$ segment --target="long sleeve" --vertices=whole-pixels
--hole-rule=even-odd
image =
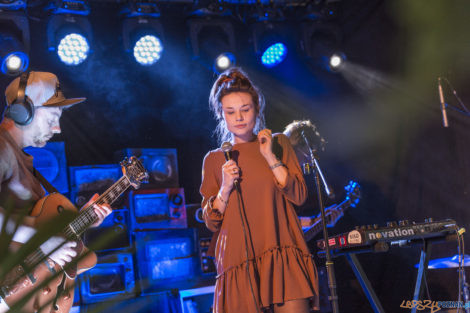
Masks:
[[[287,137],[283,134],[279,134],[274,138],[276,138],[280,147],[280,154],[278,151],[277,155],[286,166],[288,171],[286,185],[282,187],[276,182],[277,187],[283,192],[287,199],[295,205],[298,206],[302,205],[307,199],[307,190],[305,181],[296,156],[294,151]]]
[[[211,161],[211,151],[205,157],[203,163],[202,178],[202,182],[200,188],[200,193],[203,198],[201,206],[203,210],[203,218],[207,227],[212,231],[216,231],[220,229],[224,216],[218,210],[214,209],[212,205],[215,198],[220,188],[219,184],[217,182],[212,162]]]

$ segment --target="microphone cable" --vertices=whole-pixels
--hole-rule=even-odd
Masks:
[[[261,312],[260,307],[256,298],[249,270],[249,259],[248,242],[248,238],[246,228],[248,228],[248,222],[246,216],[246,210],[242,196],[240,187],[238,181],[235,182],[235,187],[237,194],[239,214],[241,219],[245,242],[246,266],[246,270],[253,300],[255,304],[257,312]],[[253,264],[255,276],[259,276],[258,272],[256,262],[256,258],[254,250],[252,237],[250,231],[249,234],[254,260]],[[245,227],[245,220],[247,225]]]

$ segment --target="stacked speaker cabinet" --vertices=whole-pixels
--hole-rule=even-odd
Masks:
[[[180,289],[185,289],[189,286],[194,286],[197,282],[197,278],[200,274],[200,267],[197,255],[197,248],[195,244],[197,238],[195,229],[165,229],[167,230],[135,232],[136,257],[138,266],[138,280],[143,294],[150,294],[175,288]]]
[[[148,188],[164,188],[179,187],[178,178],[177,155],[176,149],[141,148],[128,148],[123,150],[122,150],[115,153],[115,160],[119,162],[122,158],[134,156],[140,159],[147,170],[149,174]]]
[[[79,209],[96,193],[100,194],[107,190],[108,188],[122,176],[122,172],[121,167],[117,164],[108,164],[104,165],[78,166],[69,166],[71,191],[71,200]],[[112,205],[113,208],[123,208],[124,204],[124,197],[120,196]]]
[[[131,219],[131,226],[133,231],[151,230],[173,228],[187,228],[187,220],[185,203],[184,188],[167,188],[165,189],[141,189],[129,192],[129,203]]]
[[[69,189],[67,171],[67,165],[64,147],[64,142],[48,142],[44,148],[28,147],[24,149],[25,152],[33,156],[33,166],[62,194],[68,193]]]
[[[182,313],[200,313],[213,312],[213,307],[212,309],[214,294],[215,286],[211,285],[213,286],[208,286],[191,289],[185,290],[180,290],[180,300],[182,309]]]
[[[136,295],[136,290],[134,270],[133,257],[131,253],[116,252],[111,254],[102,254],[98,255],[98,261],[97,265],[80,276],[81,301],[86,304],[112,300],[119,300],[131,298]]]
[[[196,229],[198,233],[198,250],[202,273],[204,275],[210,275],[214,276],[216,272],[213,255],[214,251],[209,250],[214,250],[211,244],[213,234],[206,226],[203,219],[201,205],[198,203],[194,204],[189,204],[186,206],[188,218],[188,226]]]
[[[132,246],[131,234],[129,230],[130,221],[128,209],[116,209],[111,212],[111,214],[105,218],[101,225],[97,227],[88,229],[83,236],[84,243],[88,246],[93,246],[95,251],[106,252],[124,250],[130,250]]]

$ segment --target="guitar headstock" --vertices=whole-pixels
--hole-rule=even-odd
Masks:
[[[347,191],[346,198],[346,199],[350,204],[351,207],[355,207],[358,204],[361,197],[361,193],[360,186],[358,183],[351,180],[348,185],[343,188]]]
[[[141,183],[147,181],[149,176],[141,161],[137,157],[132,156],[132,157],[124,159],[120,164],[122,168],[123,175],[124,175],[128,178],[130,183],[135,189],[139,188]]]

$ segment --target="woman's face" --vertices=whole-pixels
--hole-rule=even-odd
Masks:
[[[228,129],[232,134],[234,139],[234,143],[249,142],[253,137],[253,130],[256,124],[257,115],[254,103],[251,95],[246,92],[233,92],[226,95],[221,99],[223,115],[225,121]]]

